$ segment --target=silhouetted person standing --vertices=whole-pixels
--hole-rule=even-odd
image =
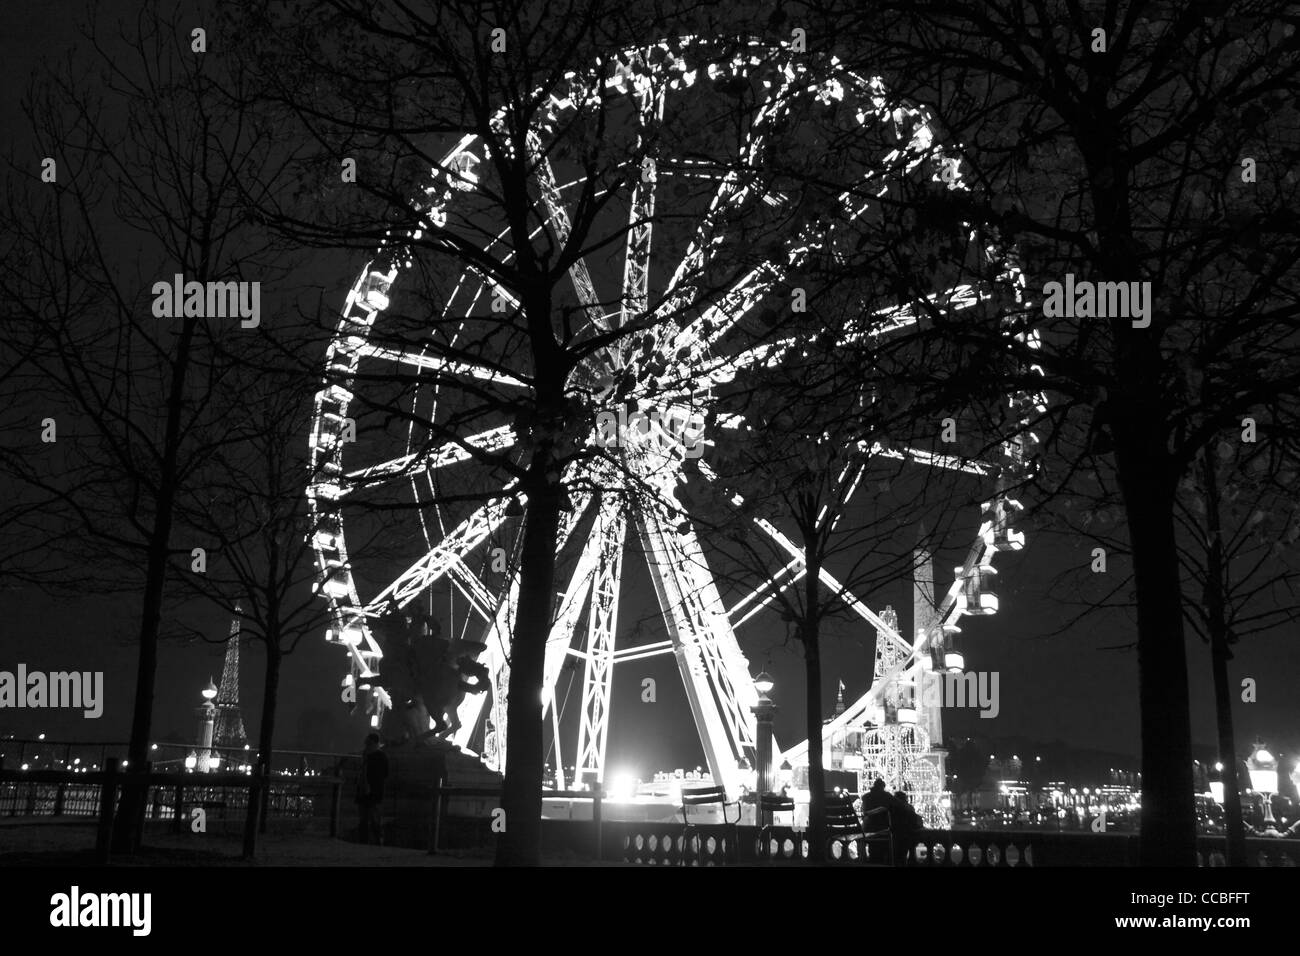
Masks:
[[[363,750],[356,797],[359,810],[359,838],[361,843],[369,843],[372,831],[376,842],[382,846],[382,824],[381,809],[388,772],[388,759],[380,748],[380,738],[378,734],[372,733],[367,736]]]

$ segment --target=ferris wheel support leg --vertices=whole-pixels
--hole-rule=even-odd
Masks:
[[[556,788],[562,791],[567,789],[562,752],[562,742],[558,709],[554,697],[553,687],[548,699],[551,718],[554,743],[554,749],[556,764]]]
[[[636,512],[659,605],[665,618],[692,711],[715,782],[725,786],[729,794],[738,794],[741,782],[738,760],[743,757],[753,758],[755,735],[753,707],[758,701],[746,661],[734,638],[694,535],[679,535],[653,504],[643,503]]]
[[[599,534],[592,537],[602,542],[593,583],[588,623],[588,639],[576,768],[579,783],[589,774],[594,774],[596,785],[603,782],[608,733],[622,556],[627,522],[617,499],[612,498],[602,506],[598,522]]]

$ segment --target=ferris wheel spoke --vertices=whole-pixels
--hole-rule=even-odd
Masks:
[[[940,454],[912,447],[900,447],[888,446],[877,442],[869,446],[868,452],[871,456],[911,462],[915,464],[972,474],[984,477],[996,474],[998,466],[994,464],[955,456]]]
[[[722,302],[708,309],[673,337],[694,351],[715,344],[768,292],[784,280],[805,256],[826,244],[830,230],[820,223],[806,225],[785,244],[794,251],[785,262],[764,262],[728,291]],[[671,315],[691,302],[691,275],[702,275],[723,239],[715,235],[717,208],[741,202],[750,187],[736,184],[733,178],[724,181],[716,194],[699,232],[679,264],[656,314]],[[858,217],[875,201],[857,196],[865,185],[882,177],[880,171],[866,173],[858,185],[839,194],[836,201],[845,208],[850,218]],[[966,308],[978,301],[968,286],[960,286],[929,297],[936,302]],[[889,316],[902,327],[915,322],[915,316],[909,316],[897,307],[881,310],[882,316]],[[786,350],[760,347],[750,360],[771,360]],[[761,156],[761,136],[750,152]],[[906,168],[910,169],[923,160],[924,156],[912,158]],[[888,190],[888,182],[876,190],[876,199]],[[667,339],[670,332],[660,336],[660,348]],[[735,362],[735,368],[742,367],[743,362]],[[673,323],[666,323],[666,328],[673,329]],[[866,330],[865,335],[879,334]],[[881,332],[888,330],[888,321]]]
[[[552,706],[554,702],[554,687],[561,668],[572,644],[585,599],[591,587],[600,555],[603,525],[610,504],[601,504],[597,527],[593,529],[583,547],[560,603],[556,617],[549,632],[544,663],[544,707]]]
[[[471,459],[473,452],[496,453],[512,447],[516,440],[512,426],[503,425],[464,438],[446,442],[434,448],[398,457],[345,474],[340,496],[345,496],[383,484],[396,478],[410,477],[418,472],[435,470]]]
[[[849,608],[883,632],[890,641],[895,642],[904,655],[912,655],[912,646],[899,633],[843,586],[833,574],[822,567],[819,571],[819,579],[825,587]],[[779,546],[793,557],[797,557],[802,565],[803,561],[802,552],[793,542],[766,519],[758,518],[754,523]]]
[[[709,355],[721,339],[746,317],[781,280],[785,274],[784,269],[765,263],[750,271],[738,281],[718,300],[671,340],[667,348],[678,356],[677,361],[692,366],[707,365]],[[724,358],[713,368],[712,375],[735,372],[731,363]]]
[[[830,571],[823,567],[819,572],[819,580],[852,610],[871,623],[909,656],[912,652],[912,647],[896,630],[855,597],[847,588],[843,587]],[[782,532],[765,518],[757,517],[752,521],[781,551],[785,552],[788,561],[797,567],[793,573],[801,577],[806,573],[804,552]],[[717,483],[717,476],[706,464],[700,463],[701,474],[709,481]],[[732,502],[738,505],[745,503],[743,497],[733,493]]]
[[[568,244],[571,234],[571,222],[552,168],[535,134],[528,137],[530,159],[534,167],[534,174],[558,247],[563,250]],[[584,258],[578,257],[570,267],[569,272],[581,310],[591,328],[604,332],[609,330],[609,324],[601,307]]]
[[[628,213],[628,225],[620,303],[620,324],[624,325],[645,314],[648,308],[650,257],[653,231],[651,224],[655,216],[657,188],[660,174],[652,157],[647,154],[642,158],[641,173],[633,182]],[[638,105],[638,133],[634,155],[643,155],[647,145],[647,129],[662,121],[665,91],[662,86],[656,90],[643,72],[635,72],[630,78]]]
[[[385,360],[435,373],[435,378],[457,379],[463,377],[499,385],[524,388],[530,387],[529,383],[508,372],[474,362],[431,355],[369,343],[361,348],[362,354],[376,359]]]
[[[509,499],[507,495],[492,500],[477,509],[448,534],[444,539],[375,596],[365,609],[369,614],[380,614],[394,602],[400,607],[404,606],[450,571],[485,540],[493,530],[505,520],[505,509]]]
[[[735,207],[743,203],[754,188],[751,174],[760,168],[767,144],[765,128],[782,109],[790,109],[786,97],[796,78],[803,75],[803,67],[790,67],[782,76],[782,80],[777,90],[769,94],[757,113],[749,135],[738,154],[736,167],[727,171],[714,192],[700,225],[669,280],[663,302],[655,311],[658,316],[670,316],[695,299],[697,294],[688,287],[706,273],[723,242],[722,236],[718,235],[721,220]],[[691,324],[697,329],[687,338],[699,338],[700,319]],[[774,266],[767,266],[773,272],[777,271]],[[772,281],[781,281],[778,274]]]
[[[734,630],[738,628],[763,610],[781,593],[799,581],[803,576],[802,562],[792,559],[781,569],[771,576],[762,584],[732,606],[727,613]]]
[[[493,609],[496,603],[488,590],[477,575],[472,572],[462,559],[451,562],[450,573],[451,581],[479,615],[487,622],[493,618]]]
[[[868,314],[843,336],[841,344],[855,344],[888,335],[916,324],[919,312],[926,311],[911,304],[877,309]],[[719,368],[726,368],[732,373],[763,367],[774,367],[792,351],[806,341],[806,335],[788,335],[715,360]],[[946,291],[926,296],[925,301],[932,306],[947,308],[955,311],[969,308],[981,301],[974,286],[963,284]]]

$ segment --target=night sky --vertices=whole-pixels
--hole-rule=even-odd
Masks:
[[[1075,612],[1056,577],[1061,570],[1087,563],[1091,544],[1036,536],[1030,528],[1027,551],[999,559],[1002,611],[988,620],[962,620],[967,668],[1001,672],[1001,711],[997,719],[981,720],[974,711],[944,711],[945,728],[951,735],[1014,736],[1123,753],[1136,753],[1139,735],[1135,651],[1101,649],[1135,639],[1132,621],[1120,612],[1098,614],[1062,635],[1047,637]],[[107,699],[102,719],[87,721],[76,711],[0,711],[0,734],[95,741],[125,741],[129,732],[135,662],[130,636],[138,625],[138,597],[128,594],[72,600],[22,588],[0,592],[0,669],[12,670],[19,661],[39,670],[104,670]],[[661,658],[619,671],[608,768],[646,773],[703,762],[671,658]],[[1243,641],[1230,668],[1234,683],[1251,676],[1258,681],[1258,703],[1234,706],[1239,749],[1260,735],[1276,754],[1300,750],[1300,659],[1295,622]],[[363,727],[347,718],[334,690],[346,667],[341,650],[309,639],[285,662],[278,744],[287,749],[355,750]],[[26,138],[17,105],[32,67],[63,56],[75,38],[73,23],[83,4],[66,0],[7,3],[0,43],[0,123],[15,154],[20,155]],[[194,733],[193,709],[209,676],[220,679],[222,647],[172,639],[161,643],[154,724],[156,740],[189,741]],[[784,646],[774,626],[739,633],[754,672],[766,667],[776,676],[777,737],[782,744],[802,740],[802,675],[797,646]],[[828,717],[838,679],[844,681],[850,701],[869,685],[873,635],[855,622],[838,625],[827,642],[823,691]],[[1188,635],[1194,744],[1213,747],[1214,731],[1209,654],[1204,644]],[[243,649],[243,714],[250,737],[256,732],[263,658],[255,643]],[[877,610],[891,603],[908,623],[911,591],[901,586],[884,594],[859,595]],[[195,605],[188,616],[212,639],[224,635],[230,623],[219,614]],[[642,705],[634,692],[643,676],[657,677],[660,694],[657,706]],[[633,599],[624,603],[624,623],[645,615]],[[951,582],[951,569],[940,566],[935,577],[941,591]],[[649,624],[637,642],[662,639]],[[340,305],[347,290],[342,281],[332,296]],[[648,581],[641,577],[640,592],[649,593]]]

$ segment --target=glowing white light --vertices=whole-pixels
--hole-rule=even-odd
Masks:
[[[1273,770],[1264,770],[1250,769],[1251,788],[1260,793],[1269,794],[1277,792],[1277,772]]]
[[[351,592],[351,578],[343,567],[337,567],[322,585],[323,592],[333,599],[341,599],[349,596]]]
[[[629,802],[635,798],[637,787],[637,779],[629,773],[620,773],[613,776],[606,790],[606,799],[617,802]]]

